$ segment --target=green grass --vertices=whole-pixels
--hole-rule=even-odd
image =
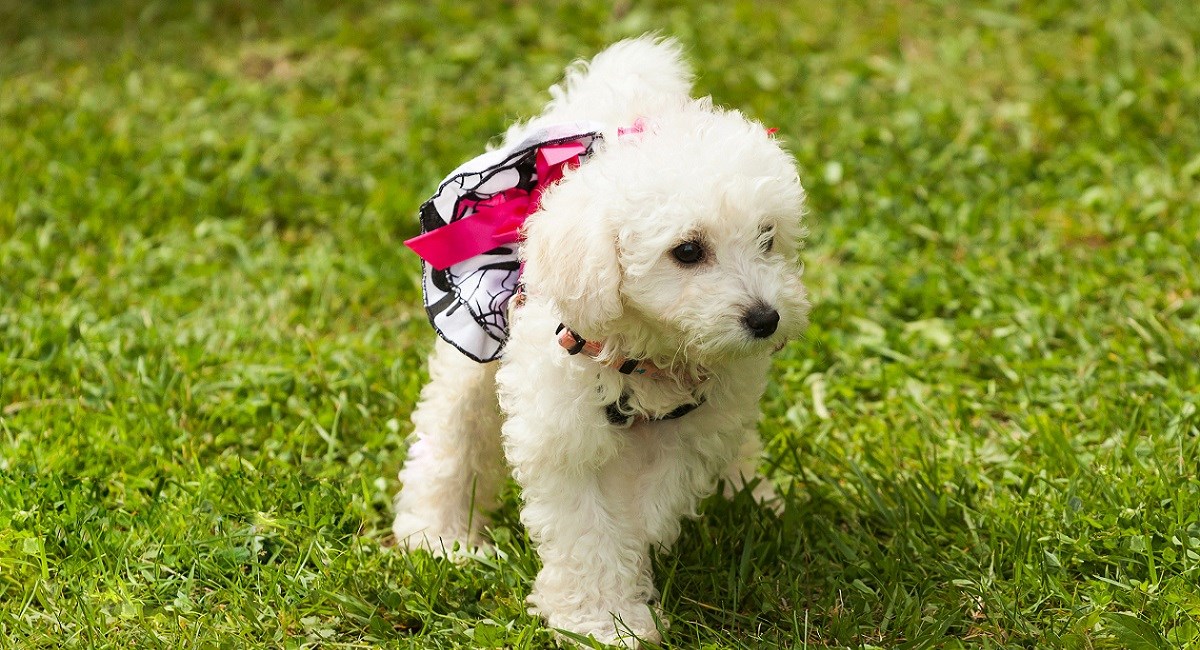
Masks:
[[[711,502],[657,567],[673,648],[1200,648],[1200,6],[1193,2],[925,4],[862,0],[851,3],[568,3],[376,2],[40,3],[0,2],[0,648],[553,647],[550,635],[523,607],[537,563],[517,522],[515,490],[508,490],[494,533],[502,558],[460,565],[383,549],[409,418],[432,337],[419,306],[417,261],[400,243],[416,231],[415,208],[444,174],[514,119],[537,110],[565,62],[651,28],[681,37],[697,65],[699,90],[782,129],[810,192],[811,235],[805,256],[815,307],[810,332],[779,355],[761,419],[773,477],[790,496],[781,519],[742,499]]]

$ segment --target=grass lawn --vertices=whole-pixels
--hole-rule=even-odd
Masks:
[[[657,568],[673,648],[1200,648],[1200,5],[1194,2],[848,3],[489,2],[0,2],[0,648],[553,647],[552,637],[523,606],[537,567],[508,490],[493,533],[501,557],[460,565],[384,549],[411,412],[433,336],[420,308],[417,259],[400,245],[418,229],[414,209],[444,175],[515,118],[537,110],[566,62],[652,28],[680,37],[697,65],[699,90],[777,127],[798,160],[810,197],[807,275],[815,306],[809,334],[779,353],[761,421],[772,476],[789,496],[782,518],[741,499],[711,501]]]

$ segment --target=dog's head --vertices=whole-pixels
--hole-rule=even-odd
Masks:
[[[677,114],[652,117],[641,133],[606,140],[589,160],[544,194],[540,209],[525,224],[525,281],[530,293],[548,297],[566,324],[587,338],[620,338],[628,354],[699,363],[771,350],[806,327],[808,303],[797,256],[804,195],[792,159],[761,126],[732,111],[720,111],[704,100],[690,103]]]

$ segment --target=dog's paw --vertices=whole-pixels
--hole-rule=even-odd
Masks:
[[[424,550],[436,557],[444,557],[458,561],[464,561],[478,555],[487,555],[493,550],[492,546],[478,534],[468,535],[438,530],[437,526],[414,514],[401,512],[397,514],[392,527],[396,548],[407,552]]]
[[[761,475],[755,477],[749,481],[745,481],[738,477],[723,481],[722,496],[728,500],[734,499],[736,495],[744,490],[748,490],[750,495],[757,504],[773,511],[778,515],[782,515],[785,510],[785,502],[779,495],[773,483],[767,478]]]
[[[659,623],[665,628],[665,623],[656,607],[642,604],[622,608],[621,612],[583,613],[572,611],[545,615],[549,626],[556,629],[556,638],[577,647],[585,647],[589,638],[607,645],[632,650],[646,647],[644,643],[657,644],[662,641]]]

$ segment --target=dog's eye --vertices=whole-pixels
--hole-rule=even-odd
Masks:
[[[764,253],[768,253],[772,251],[775,239],[775,233],[774,228],[764,228],[760,236],[760,247]]]
[[[674,257],[681,263],[690,265],[698,263],[704,258],[705,252],[703,247],[700,243],[693,241],[689,241],[676,246],[671,252]]]

